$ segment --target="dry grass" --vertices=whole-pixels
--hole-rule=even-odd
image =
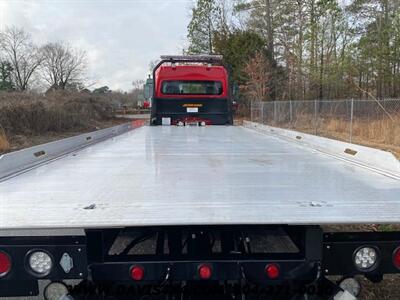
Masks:
[[[113,116],[111,104],[106,98],[90,94],[80,93],[52,93],[48,95],[42,96],[20,93],[0,93],[0,123],[8,136],[16,134],[39,134],[52,131],[59,132],[74,129],[87,128],[94,120],[106,120]]]
[[[0,128],[0,153],[8,151],[10,149],[10,145],[8,140],[3,129]]]
[[[96,129],[90,128],[83,130],[71,130],[60,132],[50,132],[39,134],[28,134],[30,135],[17,134],[10,136],[9,142],[10,146],[8,151],[15,151],[26,148],[66,138],[78,135],[87,132],[93,131]],[[94,128],[101,129],[110,127],[122,124],[127,122],[131,122],[133,120],[127,119],[118,118],[109,120],[97,122],[96,123]]]
[[[396,116],[391,120],[383,115],[381,118],[370,119],[364,118],[356,118],[352,125],[352,142],[358,144],[376,148],[392,152],[396,157],[400,159],[400,116]],[[315,128],[314,117],[308,114],[303,115],[298,115],[296,119],[292,124],[284,123],[280,123],[270,124],[273,126],[281,127],[326,137],[349,142],[350,138],[350,123],[348,119],[340,118],[332,116],[327,116],[318,119],[317,130]]]
[[[124,94],[116,92],[104,94],[100,94],[83,92],[75,92],[59,91],[41,95],[29,93],[15,92],[0,92],[0,129],[4,128],[0,133],[0,153],[19,149],[79,134],[85,132],[94,131],[100,128],[110,127],[119,124],[131,121],[126,119],[115,119],[115,113],[117,109],[128,104],[133,105],[134,99],[131,94]]]
[[[371,120],[361,119],[353,121],[352,142],[355,143],[381,149],[391,152],[399,158],[400,158],[400,117],[393,120],[386,118]],[[322,123],[319,129],[319,134],[325,136],[345,141],[349,141],[350,137],[350,122],[332,118]]]
[[[40,140],[47,141],[47,137],[51,140],[55,137],[61,138],[65,136],[69,136],[87,131],[94,131],[100,127],[104,127],[103,124],[122,122],[113,120],[115,104],[113,107],[114,101],[122,95],[116,94],[107,94],[103,95],[86,93],[70,92],[60,92],[43,95],[39,95],[26,93],[14,93],[0,92],[0,130],[0,153],[10,151],[34,144],[36,140]]]

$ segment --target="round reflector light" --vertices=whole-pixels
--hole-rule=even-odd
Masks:
[[[44,276],[50,273],[51,270],[53,266],[53,261],[51,257],[47,252],[42,251],[38,250],[40,251],[35,251],[29,254],[28,263],[31,270],[36,274],[40,276]]]
[[[360,248],[355,252],[354,259],[355,266],[360,270],[362,271],[366,271],[372,269],[377,263],[378,256],[377,251],[375,248],[371,247],[364,247]]]
[[[69,294],[68,289],[64,283],[60,282],[53,282],[46,286],[43,295],[44,293],[44,298],[47,300],[56,300],[65,299],[63,298]]]
[[[207,280],[205,279],[210,279],[212,275],[212,270],[211,266],[210,266],[206,264],[201,264],[198,268],[199,277],[202,279]]]
[[[276,264],[268,264],[265,269],[265,271],[267,275],[270,279],[275,279],[279,277],[280,275],[280,270],[278,265]]]
[[[4,277],[5,276],[10,272],[12,263],[11,264],[11,259],[8,254],[2,251],[0,251],[0,277]]]
[[[393,256],[393,263],[399,270],[400,268],[400,247],[399,247],[394,251]]]
[[[132,279],[136,281],[141,281],[144,277],[144,269],[140,266],[133,266],[131,269],[130,274]]]

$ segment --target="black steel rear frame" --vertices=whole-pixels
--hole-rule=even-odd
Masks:
[[[38,279],[57,281],[72,279],[84,280],[81,284],[121,284],[127,286],[137,286],[148,284],[155,286],[162,286],[184,282],[199,285],[211,284],[218,285],[235,282],[242,288],[245,283],[260,286],[286,286],[297,291],[304,291],[299,288],[315,284],[326,286],[326,276],[337,275],[348,277],[361,274],[373,281],[379,281],[384,274],[400,273],[399,269],[393,264],[393,253],[400,245],[400,232],[358,232],[326,233],[318,226],[253,225],[249,226],[238,225],[236,226],[185,226],[97,229],[86,230],[86,236],[32,237],[0,237],[0,251],[4,251],[11,256],[13,265],[10,273],[0,279],[0,297],[9,296],[29,296],[38,294]],[[33,249],[42,249],[51,254],[55,262],[52,271],[44,277],[36,277],[27,269],[26,256]],[[362,246],[371,246],[378,250],[380,257],[377,267],[367,272],[360,271],[353,263],[354,252]],[[66,252],[74,259],[74,268],[67,274],[59,264],[60,257]],[[142,282],[134,282],[130,276],[130,270],[135,264],[144,267],[145,274]],[[212,268],[212,277],[208,280],[203,280],[199,277],[198,266],[205,263]],[[265,271],[266,266],[271,263],[279,265],[280,275],[275,279],[267,278]]]

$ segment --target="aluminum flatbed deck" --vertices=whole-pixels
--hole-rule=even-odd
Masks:
[[[0,182],[0,229],[67,228],[104,228],[126,226],[225,224],[292,224],[400,223],[400,180],[361,167],[266,133],[261,133],[239,126],[193,127],[153,127],[145,126],[71,153],[59,159],[48,162]]]

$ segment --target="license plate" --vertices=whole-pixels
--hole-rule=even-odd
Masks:
[[[187,107],[187,113],[198,113],[198,107]]]
[[[171,118],[166,117],[162,117],[162,125],[167,126],[171,125]]]

